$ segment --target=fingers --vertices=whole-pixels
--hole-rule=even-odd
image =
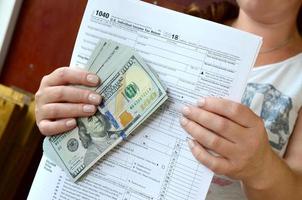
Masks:
[[[57,134],[72,129],[76,124],[74,118],[92,116],[96,111],[96,106],[101,103],[101,96],[93,91],[78,88],[70,86],[71,85],[98,86],[100,82],[99,78],[94,74],[78,69],[75,69],[67,67],[63,67],[56,70],[42,79],[39,90],[36,94],[36,115],[37,123],[41,132],[44,134]]]
[[[200,162],[211,170],[217,174],[224,174],[228,171],[230,167],[230,163],[224,158],[220,157],[217,157],[212,155],[201,146],[198,142],[191,140],[189,140],[189,146],[194,157]]]
[[[71,67],[61,67],[63,68],[59,68],[50,74],[46,76],[44,76],[41,82],[40,88],[42,88],[50,86],[62,85],[71,84],[75,84],[89,86],[97,86],[100,82],[99,78],[95,75],[83,70],[70,68]]]
[[[72,118],[67,118],[69,119],[61,119],[53,121],[47,120],[43,120],[38,123],[37,124],[41,132],[42,133],[47,136],[49,136],[61,133],[74,129],[76,126],[76,120]]]
[[[228,100],[220,98],[219,98],[210,97],[199,100],[198,105],[201,108],[210,112],[212,112],[225,117],[245,127],[251,127],[255,126],[258,122],[258,117],[247,107],[241,104]]]
[[[57,102],[55,103],[61,102],[80,103],[98,105],[101,103],[101,95],[98,94],[92,91],[73,87],[71,86],[52,86],[54,87],[49,87],[42,89],[36,93],[36,101],[38,105],[44,105],[42,104],[52,103]]]
[[[37,107],[36,113],[38,117],[37,121],[40,121],[45,119],[49,120],[54,119],[71,118],[80,117],[85,117],[93,115],[96,111],[96,106],[88,104],[82,104],[62,103],[49,103],[51,104],[46,104],[40,107],[39,110]]]
[[[184,116],[192,121],[194,121],[203,127],[216,133],[228,140],[235,143],[239,139],[243,137],[240,130],[244,128],[239,125],[235,124],[234,122],[227,119],[214,113],[212,113],[202,109],[195,107],[192,106],[188,107],[184,107],[182,112]]]
[[[208,149],[212,150],[222,156],[227,157],[229,156],[227,155],[232,155],[234,150],[234,143],[231,142],[217,135],[205,128],[201,126],[195,122],[190,120],[186,118],[182,118],[180,124],[181,122],[182,127],[199,143],[204,147],[208,148]]]

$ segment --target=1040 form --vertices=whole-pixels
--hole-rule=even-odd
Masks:
[[[193,104],[201,97],[208,96],[214,96],[226,98],[239,102],[244,91],[250,70],[253,66],[262,41],[260,37],[239,31],[235,29],[176,12],[139,1],[127,0],[89,0],[84,15],[78,35],[71,61],[71,66],[80,67],[86,64],[95,46],[101,38],[109,39],[131,47],[141,55],[148,65],[153,68],[167,87],[169,100],[125,141],[116,147],[93,167],[79,183],[73,183],[59,167],[47,157],[43,156],[30,192],[28,199],[89,199],[112,200],[129,200],[158,199],[176,200],[195,199],[201,200],[206,198],[213,173],[195,160],[187,145],[188,136],[179,124],[180,113],[178,109],[184,105]]]

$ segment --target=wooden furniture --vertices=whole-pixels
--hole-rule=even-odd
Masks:
[[[32,164],[32,160],[38,146],[40,145],[42,136],[38,134],[36,129],[34,111],[35,107],[32,94],[13,88],[6,87],[0,84],[0,158],[0,189],[1,199],[13,199],[23,181],[26,176],[28,170]]]

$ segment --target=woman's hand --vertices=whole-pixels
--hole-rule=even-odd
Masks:
[[[57,69],[49,75],[44,76],[41,82],[40,87],[35,96],[36,102],[36,118],[37,124],[42,134],[47,135],[52,135],[65,132],[76,127],[76,117],[81,117],[93,115],[96,111],[96,105],[99,105],[101,101],[101,96],[93,91],[77,88],[70,85],[98,86],[100,82],[99,78],[95,75],[85,71],[77,69],[73,69],[68,67],[63,67]]]
[[[201,162],[215,173],[225,175],[234,179],[239,179],[244,181],[248,184],[257,184],[256,179],[260,177],[263,172],[267,169],[273,153],[269,144],[266,131],[262,120],[247,107],[243,105],[227,100],[215,98],[208,98],[198,101],[198,107],[184,107],[182,112],[184,116],[181,120],[181,124],[186,131],[194,138],[194,141],[189,140],[189,145],[193,154],[197,160]],[[215,152],[217,154],[210,153],[208,150]]]

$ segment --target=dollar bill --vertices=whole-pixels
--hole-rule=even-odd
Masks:
[[[82,175],[102,157],[130,134],[142,123],[161,105],[166,101],[168,97],[164,86],[155,73],[133,49],[124,45],[108,40],[101,40],[96,47],[90,59],[87,64],[86,69],[98,74],[102,81],[100,86],[92,89],[103,96],[103,100],[94,116],[81,118],[77,118],[77,128],[63,134],[46,138],[43,145],[44,152],[68,173],[74,181],[78,180]]]

